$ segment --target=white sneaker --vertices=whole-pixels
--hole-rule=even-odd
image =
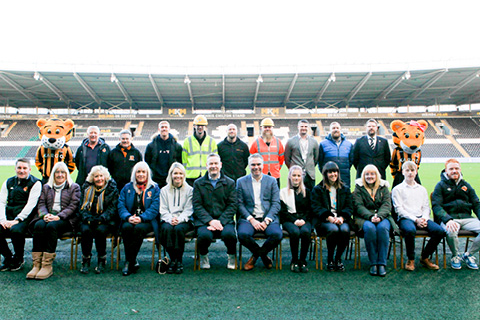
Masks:
[[[210,269],[210,265],[209,261],[208,254],[206,255],[200,255],[200,268],[203,269]]]
[[[232,270],[236,269],[235,263],[236,257],[234,254],[228,254],[227,270],[228,269]]]

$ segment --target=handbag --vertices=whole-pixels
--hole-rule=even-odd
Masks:
[[[163,259],[159,259],[156,264],[156,269],[155,267],[156,272],[160,274],[164,274],[166,273],[171,261],[170,260],[168,257],[164,257]]]

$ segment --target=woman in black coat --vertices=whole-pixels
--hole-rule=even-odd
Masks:
[[[91,254],[94,238],[97,252],[97,266],[95,269],[95,273],[99,274],[105,271],[106,257],[106,238],[108,234],[114,233],[118,222],[117,206],[119,194],[116,183],[111,177],[108,169],[100,165],[92,168],[82,188],[82,194],[79,214],[81,219],[81,230],[82,264],[81,273],[88,274],[91,260]]]
[[[38,216],[30,223],[29,228],[33,235],[33,247],[32,251],[33,269],[26,275],[27,279],[33,279],[42,280],[50,277],[53,273],[52,264],[56,256],[56,249],[58,237],[67,232],[73,231],[77,221],[76,213],[80,200],[80,188],[78,184],[74,183],[70,176],[67,166],[64,162],[58,162],[53,168],[48,182],[43,186],[38,205]]]
[[[301,167],[297,165],[290,167],[288,179],[288,186],[280,191],[281,208],[279,214],[280,220],[284,229],[288,231],[290,240],[290,244],[292,256],[292,260],[290,269],[294,272],[308,272],[306,258],[311,241],[312,219],[312,213],[310,199],[310,191],[306,189],[303,180],[303,171]],[[298,255],[300,239],[301,241],[300,256]]]
[[[345,269],[341,259],[343,253],[348,245],[350,237],[350,229],[349,224],[353,211],[352,196],[349,188],[344,185],[340,177],[340,173],[338,165],[335,162],[331,161],[325,164],[322,171],[323,179],[312,191],[312,208],[314,213],[318,220],[318,224],[316,226],[317,234],[326,237],[328,253],[327,266],[327,270],[332,271],[344,271]]]

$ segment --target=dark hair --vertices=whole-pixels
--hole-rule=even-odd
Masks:
[[[340,171],[338,165],[334,162],[332,161],[328,161],[323,167],[322,172],[324,184],[324,187],[328,189],[331,186],[335,187],[336,189],[340,189],[344,184],[342,180],[341,179]],[[332,184],[331,184],[329,179],[328,178],[328,173],[334,171],[338,172],[338,177],[336,182]]]
[[[27,158],[20,158],[16,160],[15,165],[15,166],[20,162],[28,164],[29,168],[30,166],[30,160]]]

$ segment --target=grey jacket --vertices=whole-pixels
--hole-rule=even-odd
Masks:
[[[298,134],[288,140],[286,145],[285,152],[285,162],[288,168],[294,165],[298,165],[304,169],[309,176],[315,181],[315,167],[318,161],[319,147],[318,143],[313,136],[308,136],[308,150],[306,162],[302,159],[300,148],[300,138]]]

